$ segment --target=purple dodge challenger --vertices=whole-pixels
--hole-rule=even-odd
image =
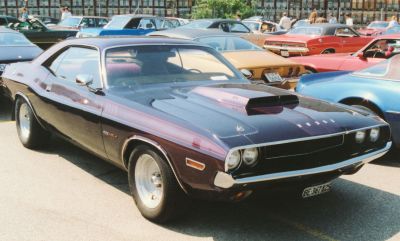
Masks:
[[[143,216],[155,222],[165,222],[182,213],[190,197],[207,199],[239,201],[246,198],[256,190],[277,186],[297,186],[302,188],[302,197],[309,197],[329,191],[329,182],[343,174],[354,174],[365,164],[385,154],[391,146],[389,125],[378,117],[359,110],[302,96],[295,93],[262,85],[253,85],[216,51],[209,47],[196,42],[163,38],[120,38],[92,38],[67,40],[52,47],[32,62],[12,64],[6,67],[2,80],[6,95],[13,100],[18,134],[23,146],[33,149],[43,147],[51,134],[59,136],[127,171],[131,193]]]

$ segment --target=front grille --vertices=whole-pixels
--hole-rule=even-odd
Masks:
[[[280,172],[300,170],[319,167],[344,161],[385,147],[386,143],[390,140],[390,131],[389,127],[382,127],[379,140],[375,143],[366,142],[363,144],[355,144],[355,133],[352,133],[310,140],[259,147],[260,159],[254,167],[248,167],[243,165],[232,173],[235,178],[239,178],[259,175],[276,173]],[[369,136],[369,130],[366,135]]]

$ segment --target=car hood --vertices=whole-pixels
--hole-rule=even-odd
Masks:
[[[9,63],[14,62],[25,61],[29,61],[35,58],[44,51],[36,45],[31,45],[33,46],[6,46],[0,47],[0,62],[4,62]]]
[[[376,120],[339,107],[333,104],[295,95],[295,93],[263,85],[239,84],[218,84],[205,86],[168,88],[160,89],[143,90],[125,95],[119,93],[119,97],[125,98],[143,104],[167,118],[175,119],[175,123],[185,123],[194,129],[201,130],[214,138],[218,138],[228,146],[232,146],[235,138],[241,138],[241,144],[253,144],[337,133],[378,124]]]
[[[235,67],[239,69],[246,68],[257,68],[281,66],[293,66],[298,64],[290,60],[277,55],[268,51],[261,50],[259,51],[242,51],[226,52],[222,52],[222,55],[232,63]]]

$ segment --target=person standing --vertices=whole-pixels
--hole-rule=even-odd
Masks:
[[[71,12],[70,12],[68,7],[67,6],[63,8],[62,7],[62,11],[61,20],[63,20],[68,17],[72,16]]]
[[[289,30],[291,27],[291,22],[290,18],[287,17],[287,13],[285,11],[282,15],[282,18],[280,20],[279,25],[286,30]]]
[[[393,27],[397,25],[399,25],[397,19],[397,17],[396,16],[392,16],[390,21],[389,22],[387,29],[388,28],[389,28]]]
[[[315,9],[314,11],[310,13],[309,19],[308,19],[310,24],[312,24],[316,23],[316,22],[318,15],[317,11]]]
[[[329,15],[328,19],[330,20],[328,22],[331,24],[337,24],[337,19],[330,11]]]
[[[24,8],[23,6],[20,20],[23,22],[27,21],[29,18],[28,10],[25,6]]]
[[[346,24],[347,26],[352,27],[353,27],[354,23],[353,25],[353,18],[352,18],[350,13],[347,13],[345,16]]]

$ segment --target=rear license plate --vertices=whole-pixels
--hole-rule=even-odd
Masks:
[[[288,50],[281,50],[280,52],[281,56],[285,57],[289,57],[289,53]]]
[[[283,80],[281,76],[277,73],[265,73],[265,75],[266,79],[270,82],[282,82]]]
[[[326,183],[324,184],[318,185],[316,186],[308,187],[303,190],[302,197],[305,198],[306,198],[319,195],[330,191],[331,187],[330,188],[330,183]]]

